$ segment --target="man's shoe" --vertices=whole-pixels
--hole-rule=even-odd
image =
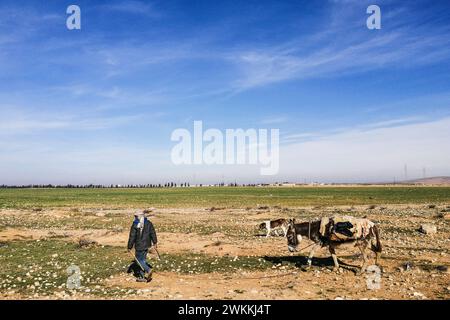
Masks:
[[[153,272],[151,269],[149,272],[145,274],[145,278],[147,282],[150,282],[152,280],[152,276]]]
[[[139,282],[148,282],[146,278],[137,278],[136,281]]]

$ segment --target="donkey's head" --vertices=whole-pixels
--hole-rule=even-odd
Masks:
[[[301,235],[297,233],[295,226],[295,219],[289,219],[287,225],[287,229],[286,236],[288,244],[288,251],[293,252],[297,251],[297,248],[302,239]]]

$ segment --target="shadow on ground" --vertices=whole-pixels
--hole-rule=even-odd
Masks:
[[[275,265],[281,264],[284,265],[293,265],[298,268],[303,268],[307,266],[307,262],[308,258],[307,256],[264,256],[263,259]],[[312,260],[312,267],[326,267],[332,269],[334,265],[333,259],[330,257],[320,258],[315,256]],[[356,267],[339,260],[339,264],[343,267],[354,268]]]

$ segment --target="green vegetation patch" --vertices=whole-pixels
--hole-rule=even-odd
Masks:
[[[0,245],[0,291],[4,293],[16,293],[28,296],[40,297],[62,292],[71,293],[66,287],[68,276],[68,267],[74,265],[80,267],[82,288],[77,291],[101,297],[119,296],[125,292],[129,294],[136,293],[129,290],[104,286],[104,280],[116,274],[126,272],[132,260],[123,248],[104,246],[95,246],[88,248],[81,248],[76,244],[59,240],[53,239],[42,241],[21,241],[5,242]],[[149,255],[149,262],[153,265],[155,272],[172,272],[180,274],[198,274],[216,272],[227,274],[255,270],[262,270],[279,267],[283,269],[294,267],[294,263],[278,264],[258,256],[238,257],[227,256],[217,257],[204,254],[185,253],[181,254],[163,254],[161,260],[156,260],[154,255]]]
[[[63,217],[58,217],[47,215],[21,215],[17,214],[13,215],[0,215],[0,231],[6,227],[15,228],[40,229],[52,229],[57,228],[62,230],[79,229],[108,229],[113,230],[122,229],[126,227],[128,228],[130,224],[130,217],[115,217],[109,218],[105,217],[83,216],[72,215]]]
[[[450,201],[450,187],[405,187],[401,186],[387,187],[358,186],[358,187],[216,187],[190,188],[159,188],[127,189],[123,188],[111,189],[73,189],[69,188],[47,189],[0,189],[0,208],[25,208],[30,209],[50,207],[84,207],[88,206],[110,208],[121,208],[155,206],[160,207],[227,207],[244,208],[248,206],[253,207],[260,205],[276,206],[341,205],[376,204],[429,203],[442,203]]]
[[[125,269],[130,261],[124,252],[123,248],[100,246],[87,249],[79,248],[77,244],[55,240],[46,241],[14,241],[0,247],[0,288],[3,293],[12,291],[23,294],[34,295],[44,295],[65,289],[68,276],[67,268],[72,265],[80,267],[83,287],[89,290],[100,289],[102,280]]]

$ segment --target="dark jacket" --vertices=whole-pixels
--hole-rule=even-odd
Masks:
[[[137,227],[139,220],[135,219],[131,227],[130,232],[128,243],[128,249],[132,250],[134,245],[136,251],[144,250],[148,250],[151,246],[157,244],[157,238],[155,230],[153,224],[149,220],[145,219],[144,226],[141,233]]]

